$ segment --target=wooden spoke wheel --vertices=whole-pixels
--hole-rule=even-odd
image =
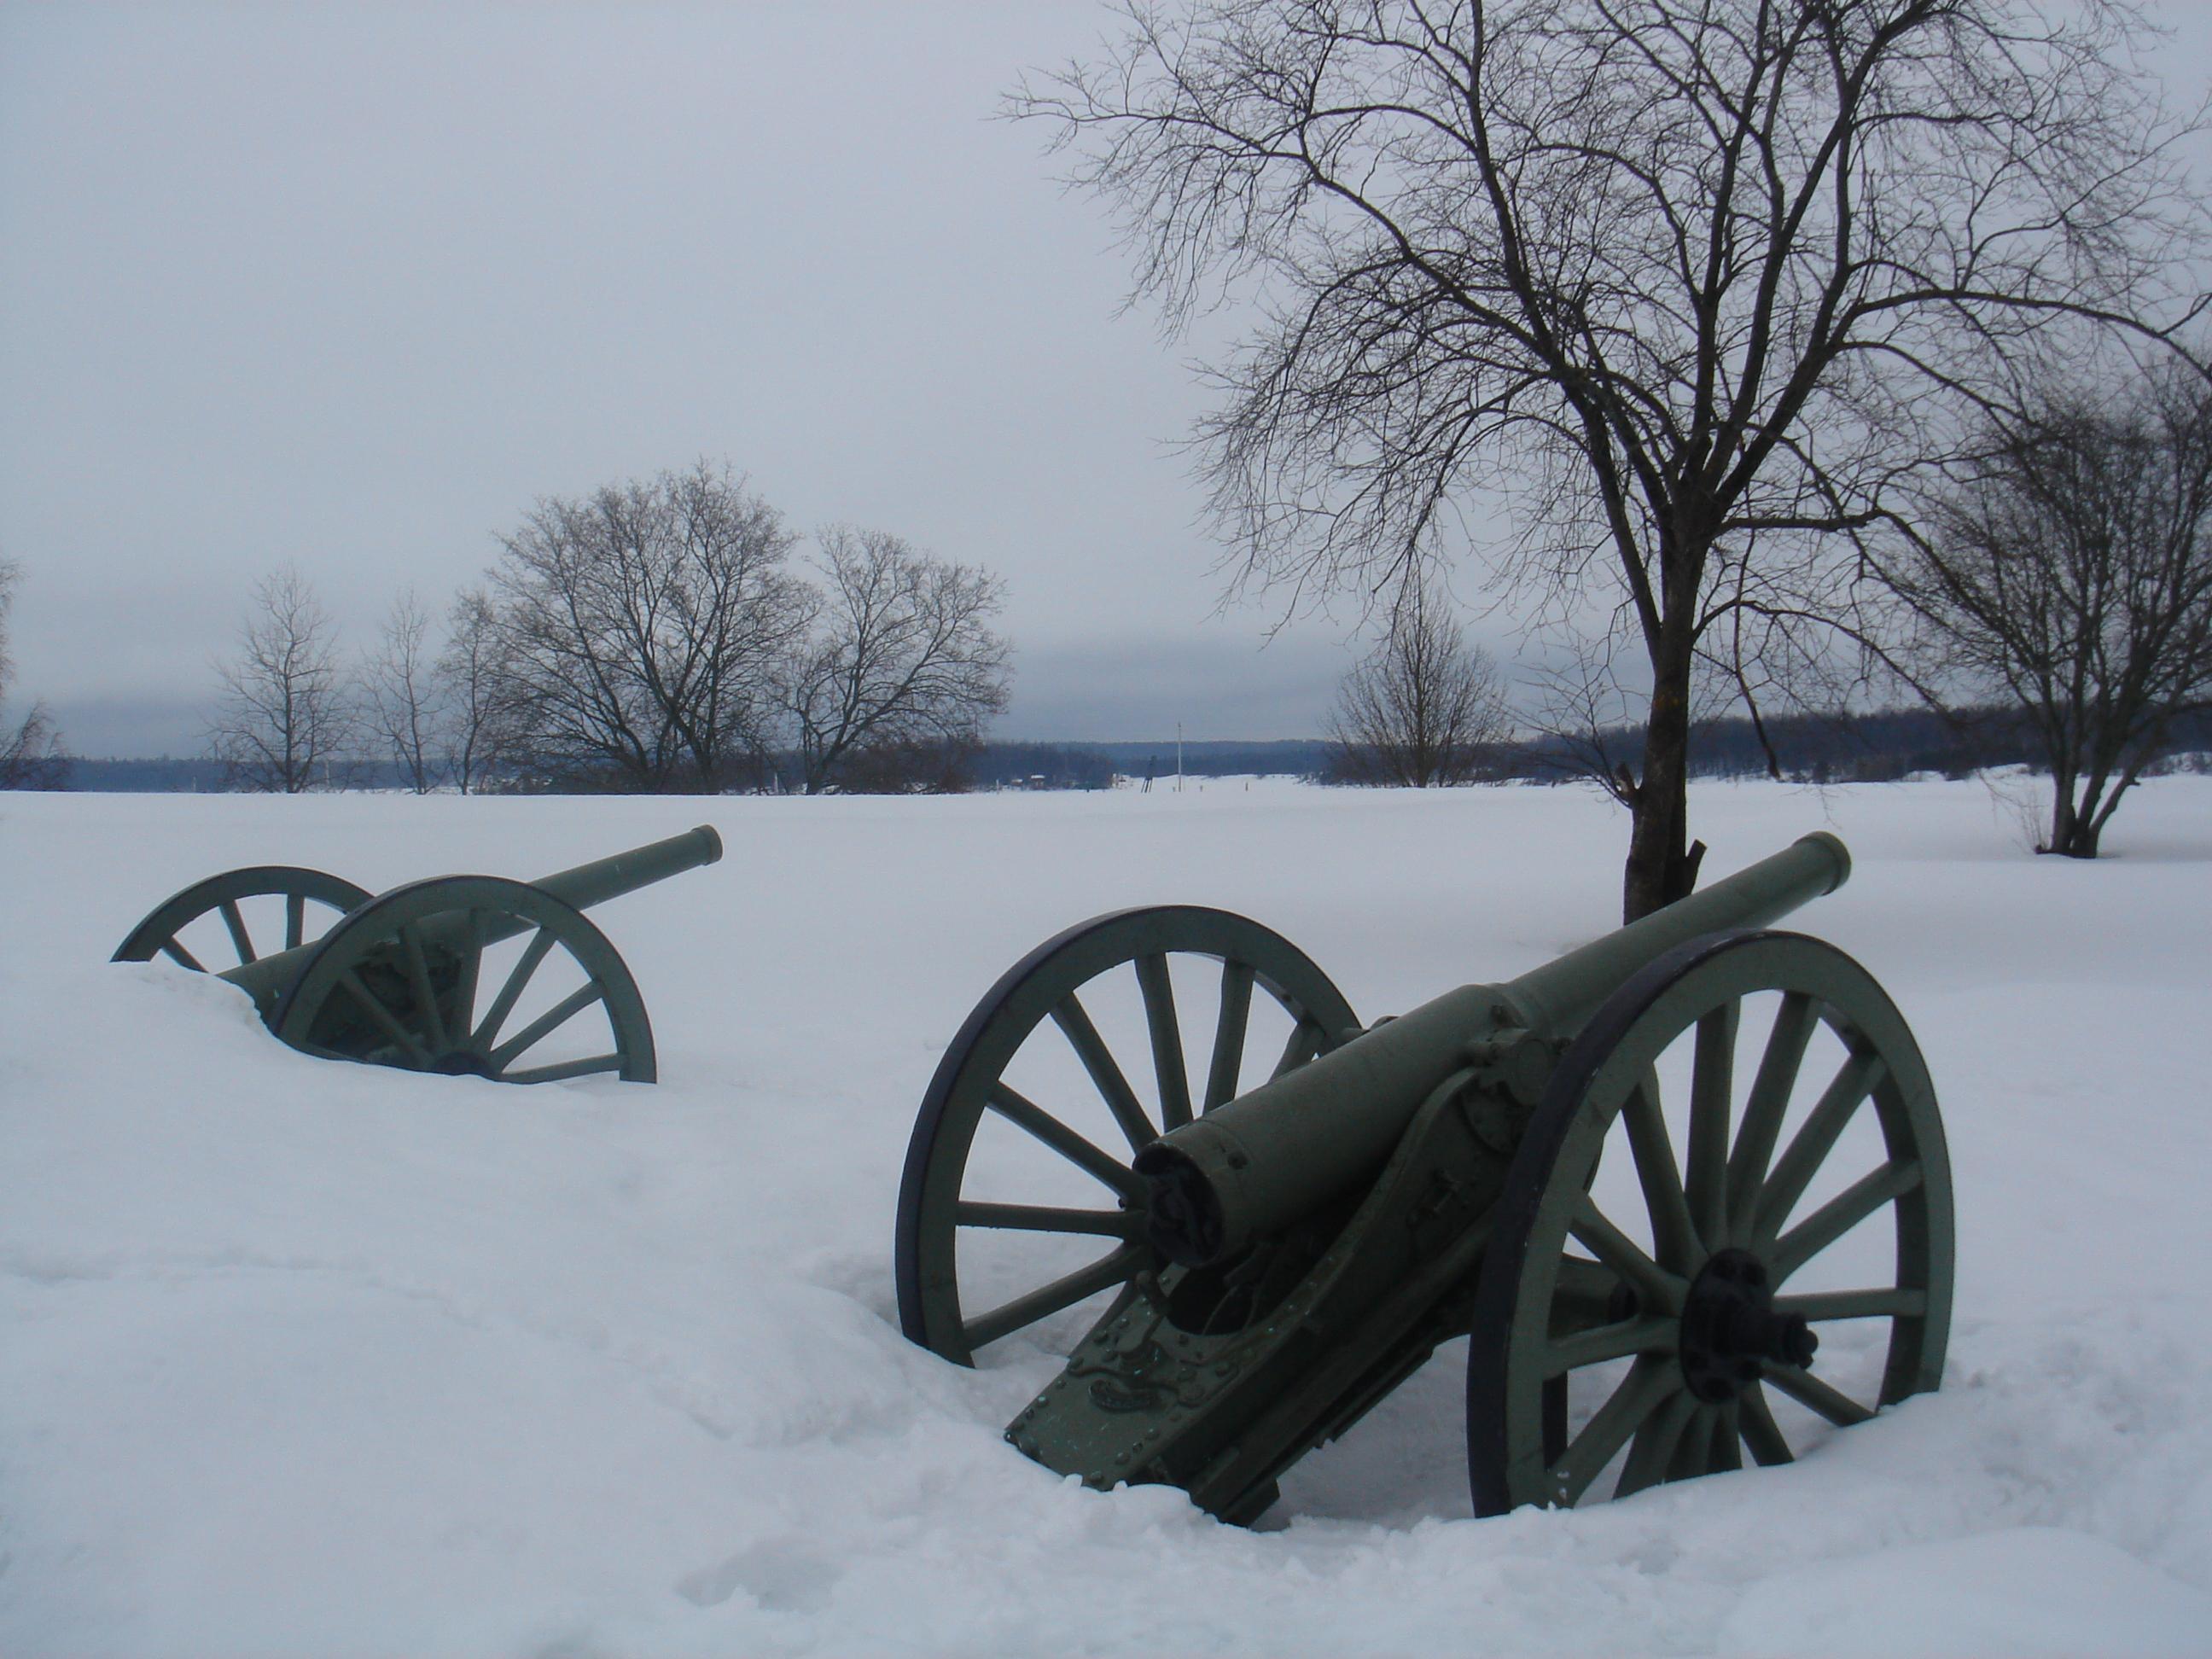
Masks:
[[[1872,977],[1833,946],[1797,934],[1753,931],[1695,939],[1646,966],[1608,1000],[1565,1054],[1512,1164],[1479,1282],[1469,1362],[1468,1419],[1470,1476],[1476,1513],[1577,1503],[1621,1456],[1613,1494],[1741,1466],[1745,1449],[1762,1466],[1793,1458],[1792,1434],[1777,1417],[1778,1396],[1803,1438],[1869,1419],[1877,1407],[1940,1384],[1953,1289],[1954,1221],[1948,1156],[1932,1085],[1910,1029]],[[1737,1063],[1742,1009],[1754,997],[1772,1021],[1754,1066]],[[1569,1383],[1588,1409],[1570,1429]],[[1834,1247],[1887,1210],[1891,1221]]]
[[[422,881],[391,890],[349,915],[329,933],[276,1005],[270,1024],[281,1040],[307,1053],[416,1070],[527,1084],[602,1073],[647,1083],[655,1079],[654,1046],[645,1008],[629,970],[602,932],[574,908],[534,886],[499,878],[461,876]],[[519,938],[519,952],[497,949]],[[553,1049],[585,1050],[553,1058]]]
[[[221,971],[255,961],[270,951],[294,949],[319,937],[336,918],[367,902],[371,896],[366,890],[323,872],[294,866],[264,866],[236,869],[206,879],[184,889],[149,913],[118,947],[111,960],[120,962],[150,961],[158,954],[194,971]],[[211,914],[219,914],[224,927],[229,955],[213,958],[212,969],[180,937],[192,923]],[[284,919],[282,945],[275,944],[273,936],[257,941],[249,930],[248,901],[281,897]]]
[[[902,1326],[907,1337],[959,1364],[972,1364],[977,1350],[1166,1264],[1145,1242],[1146,1188],[1130,1167],[1135,1152],[1161,1134],[1234,1097],[1243,1086],[1301,1065],[1357,1034],[1358,1022],[1340,994],[1310,959],[1280,936],[1247,919],[1216,909],[1170,905],[1121,911],[1087,921],[1049,940],[1011,969],[976,1006],[951,1044],[927,1090],[910,1139],[898,1207],[896,1267]],[[995,1118],[1030,1162],[1012,1170],[1015,1190],[991,1192],[970,1168],[979,1130]],[[987,1234],[1017,1245],[1016,1289],[981,1285],[962,1248]],[[1064,1080],[1051,1097],[1031,1099],[1006,1079],[1042,1047]],[[1092,1014],[1109,1001],[1127,1012],[1121,1045],[1139,1061],[1134,1086]],[[1099,1241],[1094,1257],[1064,1272],[1051,1255],[1085,1238]],[[1199,1077],[1186,1055],[1184,1032],[1201,1040],[1211,1024]],[[1068,1204],[1060,1176],[1091,1196]],[[1279,1051],[1261,1026],[1287,1028]],[[1267,1051],[1248,1063],[1247,1042]],[[1044,1191],[1021,1190],[1034,1177]]]

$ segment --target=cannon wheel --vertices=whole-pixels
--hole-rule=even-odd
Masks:
[[[1511,1165],[1479,1282],[1468,1371],[1468,1448],[1475,1512],[1491,1516],[1525,1504],[1571,1506],[1625,1447],[1616,1497],[1660,1482],[1741,1467],[1744,1449],[1762,1466],[1793,1458],[1766,1395],[1776,1389],[1838,1426],[1941,1382],[1951,1307],[1954,1225],[1947,1149],[1930,1079],[1909,1028],[1887,995],[1858,963],[1826,943],[1786,932],[1735,932],[1691,941],[1638,971],[1606,1003],[1564,1055]],[[1784,1281],[1847,1232],[1887,1208],[1894,1228],[1895,1283],[1791,1295]],[[1810,1369],[1821,1325],[1850,1319],[1886,1319],[1889,1335],[1880,1394],[1871,1403],[1852,1397]],[[1853,1117],[1871,1100],[1886,1160],[1801,1217],[1798,1204]],[[1621,1119],[1644,1215],[1626,1217],[1653,1242],[1649,1253],[1600,1211],[1589,1189],[1614,1121]],[[1816,1024],[1839,1037],[1847,1056],[1777,1157],[1785,1114]],[[1672,1042],[1692,1030],[1686,1160],[1679,1163],[1660,1104],[1656,1059]],[[1624,1376],[1571,1439],[1565,1433],[1563,1379],[1581,1367],[1629,1360]],[[1736,1030],[1746,997],[1779,991],[1773,1029],[1747,1090],[1735,1074]],[[1595,1273],[1589,1259],[1567,1254],[1571,1238],[1614,1277],[1603,1311],[1571,1316]]]
[[[902,1327],[908,1338],[958,1364],[973,1364],[975,1350],[1163,1264],[1143,1241],[1145,1188],[1130,1166],[1135,1152],[1161,1133],[1237,1096],[1254,988],[1267,993],[1291,1018],[1294,1028],[1273,1072],[1278,1076],[1356,1035],[1358,1023],[1340,993],[1305,955],[1275,933],[1236,914],[1195,907],[1163,905],[1103,915],[1056,936],[1017,963],[978,1003],[950,1045],[926,1093],[909,1143],[898,1206],[896,1272]],[[1112,1209],[1078,1210],[964,1200],[961,1190],[974,1138],[985,1111],[994,1111],[1096,1178],[1117,1203]],[[1088,1267],[1046,1282],[991,1310],[969,1309],[959,1281],[959,1233],[968,1228],[1010,1229],[1042,1234],[1096,1235],[1111,1246]],[[1049,1018],[1059,1027],[1127,1140],[1127,1149],[1103,1149],[1001,1082],[1023,1043]],[[1123,966],[1133,968],[1148,1025],[1148,1056],[1165,1121],[1153,1122],[1098,1035],[1077,993]],[[1207,957],[1222,964],[1207,1073],[1194,1098],[1167,962],[1173,956]]]
[[[633,1082],[655,1080],[655,1051],[649,1022],[634,978],[605,935],[578,909],[537,887],[498,877],[455,876],[416,882],[392,890],[350,914],[331,930],[278,1003],[270,1024],[281,1041],[319,1057],[361,1060],[410,1069],[526,1084],[608,1073]],[[558,1063],[530,1065],[528,1051],[594,1005],[603,1006],[612,1042],[607,1051]],[[506,1029],[537,975],[564,957],[581,975],[581,986],[516,1029]],[[488,941],[528,933],[519,958],[485,1001],[480,973]],[[364,1052],[342,1052],[320,1041],[337,1024],[360,1030],[364,1018],[380,1038]]]
[[[249,933],[240,901],[265,896],[282,896],[287,907],[283,949],[293,949],[312,939],[328,922],[308,913],[310,904],[343,915],[368,902],[371,894],[351,883],[319,871],[289,866],[259,866],[232,870],[188,886],[151,911],[125,939],[110,959],[118,962],[144,962],[160,954],[195,972],[210,970],[180,940],[180,935],[194,921],[212,912],[221,912],[235,960],[218,962],[214,972],[256,961],[262,953]]]

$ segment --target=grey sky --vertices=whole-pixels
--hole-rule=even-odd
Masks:
[[[1020,672],[1006,735],[1082,737],[1276,737],[1311,733],[1346,662],[1350,617],[1301,621],[1261,652],[1269,610],[1212,615],[1219,590],[1185,463],[1168,447],[1203,403],[1186,362],[1205,342],[1164,347],[1146,316],[1116,316],[1127,271],[1096,204],[1054,186],[1038,130],[989,118],[1020,69],[1087,52],[1108,20],[1090,0],[961,0],[949,4],[406,5],[0,8],[0,550],[25,564],[15,628],[23,690],[48,698],[80,753],[188,751],[250,581],[283,559],[300,564],[362,645],[402,586],[436,602],[477,574],[530,501],[708,457],[732,463],[802,531],[838,519],[884,528],[1006,574]],[[2160,9],[2184,32],[2176,82],[2201,93],[2212,4]]]

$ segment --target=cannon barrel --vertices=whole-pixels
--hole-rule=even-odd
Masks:
[[[1219,1261],[1261,1237],[1280,1232],[1332,1197],[1377,1175],[1431,1092],[1464,1068],[1498,1058],[1516,1039],[1563,1044],[1638,969],[1675,946],[1717,931],[1762,927],[1843,884],[1850,872],[1850,854],[1838,836],[1819,831],[1721,881],[1503,985],[1465,985],[1395,1019],[1376,1024],[1340,1047],[1167,1133],[1139,1152],[1134,1168],[1150,1188],[1151,1241],[1172,1259],[1194,1267]]]
[[[701,825],[687,832],[560,872],[532,884],[580,911],[719,860],[723,853],[720,835],[711,825]],[[221,973],[219,976],[246,989],[265,1014],[320,945],[319,941],[270,955]],[[455,915],[428,921],[422,929],[426,944],[453,943],[466,924],[462,916]],[[525,931],[531,924],[513,918],[492,917],[483,942],[495,943]]]

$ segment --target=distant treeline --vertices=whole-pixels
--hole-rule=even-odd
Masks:
[[[1267,775],[1320,776],[1328,764],[1330,745],[1316,738],[1265,742],[1205,741],[1181,744],[1181,769],[1187,776]],[[1176,776],[1178,764],[1178,745],[1172,740],[1069,744],[1068,748],[1099,756],[1119,774],[1137,780]]]
[[[1771,716],[1764,720],[1765,743],[1752,721],[1741,716],[1704,721],[1692,732],[1690,770],[1696,778],[1761,777],[1770,772],[1769,751],[1784,778],[1809,782],[1890,781],[1927,772],[1958,779],[1987,769],[2017,764],[2040,765],[2041,751],[2023,710],[1991,708],[1942,714],[1928,710],[1890,710],[1839,715]],[[1561,739],[1537,738],[1498,758],[1505,776],[1556,776],[1576,770],[1576,751],[1588,753],[1590,744],[1571,745]],[[2212,750],[2212,710],[2177,719],[2165,748],[2169,755]],[[1602,751],[1641,774],[1641,732],[1622,727],[1603,734]]]
[[[848,785],[856,792],[907,793],[919,787],[952,791],[1000,788],[1104,789],[1119,775],[1174,777],[1176,745],[1166,744],[1020,742],[991,742],[933,750],[934,766],[901,765],[876,776],[865,769]],[[225,764],[217,760],[165,758],[76,760],[70,784],[76,789],[100,792],[219,792],[226,787]],[[1184,744],[1184,769],[1188,775],[1318,775],[1325,761],[1327,745],[1316,740],[1265,744],[1193,743]],[[485,787],[515,793],[592,793],[619,787],[617,780],[513,766]],[[802,786],[802,768],[795,753],[757,757],[745,787],[794,792]],[[397,766],[357,763],[332,776],[331,787],[377,789],[405,787],[405,780]]]
[[[1091,746],[1005,742],[938,750],[935,768],[904,766],[878,777],[864,769],[852,781],[854,793],[908,793],[918,787],[957,791],[985,788],[1102,789],[1111,787],[1116,769],[1113,762]],[[125,793],[220,793],[230,786],[228,769],[220,759],[161,757],[131,759],[73,759],[67,786],[79,791]],[[590,793],[620,790],[620,779],[511,767],[483,781],[489,793]],[[405,787],[408,781],[397,764],[355,763],[331,773],[331,788],[392,789]],[[803,769],[796,754],[758,757],[756,773],[746,779],[746,787],[793,793],[802,787]]]
[[[1884,711],[1840,717],[1781,716],[1765,721],[1765,733],[1786,778],[1813,782],[1886,781],[1929,772],[1958,778],[1987,768],[2035,762],[2036,748],[2021,714],[1989,709],[1960,720],[1923,711]],[[898,793],[1012,788],[1098,789],[1111,787],[1115,778],[1171,780],[1177,770],[1176,744],[1170,742],[989,742],[940,752],[928,769],[903,764],[876,778],[863,769],[848,785],[858,792]],[[1257,743],[1187,742],[1182,745],[1181,769],[1187,776],[1289,775],[1328,781],[1336,775],[1340,750],[1319,739]],[[215,759],[75,759],[69,787],[94,792],[217,792],[225,787],[225,767]],[[1705,722],[1692,742],[1692,774],[1705,778],[1759,777],[1768,772],[1766,749],[1750,720],[1738,717]],[[1573,774],[1589,745],[1537,737],[1494,750],[1482,772],[1492,780],[1556,781]],[[495,793],[592,793],[619,787],[617,780],[515,771],[488,781]],[[2212,752],[2212,710],[2177,720],[2167,750],[2179,754]],[[752,787],[794,791],[802,785],[796,756],[763,756]],[[373,789],[405,787],[396,766],[357,765],[332,786]],[[1602,734],[1603,750],[1620,763],[1641,767],[1640,733],[1622,727]]]

